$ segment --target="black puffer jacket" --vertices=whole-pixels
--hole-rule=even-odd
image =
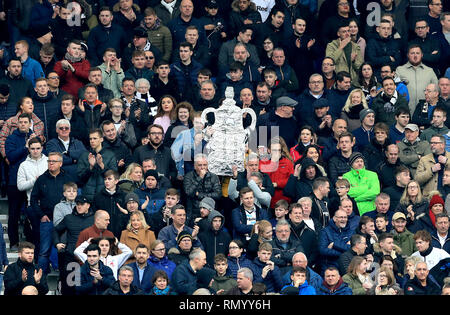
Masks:
[[[64,217],[62,221],[56,226],[53,231],[53,244],[55,245],[62,242],[61,237],[65,231],[67,234],[67,238],[66,251],[72,253],[74,252],[78,238],[80,232],[94,224],[94,212],[91,210],[84,214],[79,214],[75,207],[72,213]]]
[[[388,138],[383,145],[379,144],[376,140],[376,138],[373,138],[370,143],[366,146],[362,153],[364,157],[366,163],[365,164],[366,169],[370,170],[371,171],[376,171],[376,167],[379,163],[385,159],[385,151],[387,150],[387,146],[391,144],[391,143]]]
[[[95,195],[93,205],[94,210],[104,210],[108,212],[110,216],[110,224],[108,228],[119,240],[122,230],[124,230],[125,226],[123,226],[124,218],[125,214],[120,211],[117,204],[126,209],[125,198],[125,193],[118,188],[114,194],[108,193],[104,187],[102,190]]]

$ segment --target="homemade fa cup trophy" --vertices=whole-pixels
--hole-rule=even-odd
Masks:
[[[201,117],[203,124],[207,122],[206,117],[208,113],[214,113],[215,121],[211,128],[213,132],[206,145],[206,151],[208,158],[208,170],[216,175],[225,176],[232,176],[232,166],[236,165],[239,172],[244,171],[244,162],[247,142],[251,131],[254,130],[256,123],[256,115],[253,109],[247,108],[242,109],[236,105],[234,98],[234,89],[228,86],[225,91],[225,99],[220,107],[217,109],[210,107],[203,110]],[[245,129],[243,127],[243,113],[248,113],[251,117],[251,125]]]

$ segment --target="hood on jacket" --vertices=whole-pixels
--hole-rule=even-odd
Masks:
[[[231,5],[233,11],[236,12],[241,12],[239,8],[239,0],[234,0]],[[257,11],[257,8],[255,3],[254,2],[250,2],[250,4],[248,8],[244,11],[242,11],[248,13],[252,11]]]
[[[222,220],[220,228],[221,229],[223,228],[225,220],[225,218],[220,212],[216,210],[212,210],[209,214],[207,219],[208,221],[208,225],[211,229],[212,227],[212,223],[213,219],[217,217],[221,217]]]
[[[300,176],[299,174],[300,179],[306,179],[306,174],[305,176],[306,169],[310,166],[314,166],[316,170],[316,174],[315,178],[319,177],[322,173],[315,162],[310,158],[305,157],[301,162],[301,167]]]
[[[373,249],[375,253],[382,253],[382,250],[380,246],[379,242],[377,242],[373,244]],[[393,246],[393,250],[397,256],[402,254],[402,250],[398,245],[394,244]]]

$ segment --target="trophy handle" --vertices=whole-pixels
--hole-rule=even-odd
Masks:
[[[256,119],[257,121],[256,115],[253,109],[249,108],[245,108],[243,109],[242,110],[242,114],[246,113],[250,114],[251,117],[251,119],[252,117],[250,126],[245,129],[251,131],[255,129],[256,123]]]
[[[211,112],[212,112],[216,113],[214,112],[217,110],[212,107],[209,107],[205,109],[202,112],[201,116],[201,120],[204,125],[206,125],[207,121],[206,119],[206,115]]]

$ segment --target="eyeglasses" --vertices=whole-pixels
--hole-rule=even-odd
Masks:
[[[70,127],[60,127],[57,129],[65,131],[70,129]]]
[[[434,145],[438,144],[442,144],[444,142],[430,142],[431,145],[435,144]]]
[[[155,58],[152,56],[146,56],[145,59],[149,60],[150,58],[150,60]]]
[[[414,186],[416,185],[412,186],[408,186],[408,189],[418,189],[418,186]]]
[[[165,251],[165,248],[160,248],[162,249],[155,249],[152,251],[159,251],[157,252],[164,251]]]
[[[423,30],[427,28],[427,26],[416,26],[415,29],[419,30]]]
[[[47,162],[50,164],[58,163],[59,162],[63,162],[60,160],[48,160]]]

